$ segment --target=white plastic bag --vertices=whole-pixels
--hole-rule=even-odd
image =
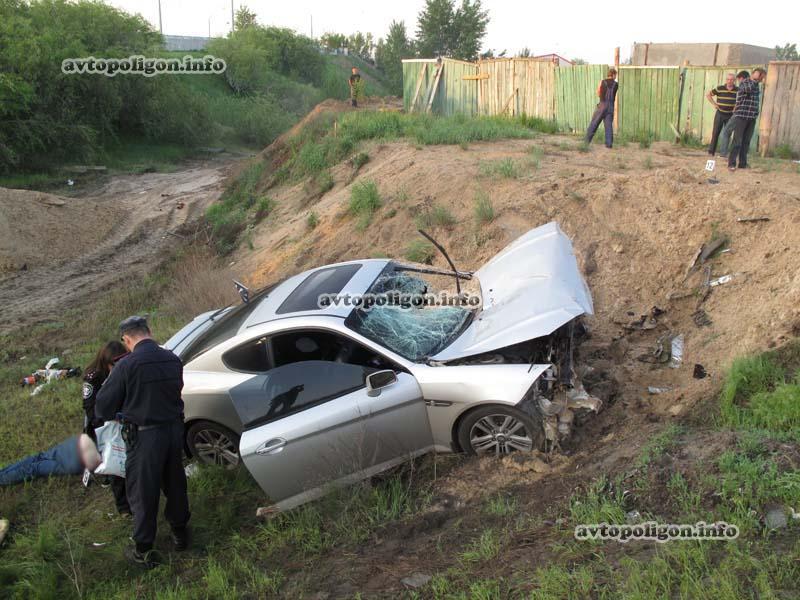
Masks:
[[[112,475],[125,477],[126,450],[126,445],[122,435],[122,425],[117,421],[108,421],[102,426],[95,429],[98,450],[102,460],[99,466],[95,469],[94,473],[100,475]]]

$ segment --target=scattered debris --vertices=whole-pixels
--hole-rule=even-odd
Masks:
[[[184,208],[185,207],[185,203],[183,201],[179,201],[178,203],[177,201],[176,208],[179,210]]]
[[[655,347],[651,352],[648,352],[637,357],[637,359],[641,362],[656,364],[663,364],[669,361],[671,356],[670,351],[665,349],[665,343],[670,337],[669,333],[658,338],[656,342]]]
[[[725,275],[717,278],[709,282],[709,287],[715,287],[729,283],[733,279],[733,275],[729,274],[730,275]]]
[[[10,522],[6,519],[0,519],[0,545],[3,542],[8,532],[10,527]]]
[[[770,530],[775,530],[785,528],[788,524],[788,519],[786,511],[783,506],[777,505],[769,505],[765,508],[764,523],[765,527]]]
[[[706,378],[708,374],[703,365],[699,364],[694,364],[693,377],[696,379],[702,379]]]
[[[72,179],[68,179],[66,183],[69,186],[74,186],[74,181]]]
[[[741,217],[737,218],[737,222],[743,223],[758,222],[765,222],[770,221],[770,217],[762,216],[760,217]]]
[[[107,545],[109,543],[105,542],[93,542],[92,545],[94,547],[103,547]]]
[[[627,324],[623,324],[623,327],[628,330],[648,330],[655,329],[658,324],[658,317],[664,313],[664,310],[656,306],[653,306],[649,314],[642,315],[635,320]]]
[[[713,323],[705,310],[699,309],[691,315],[694,323],[699,327],[709,326]]]
[[[408,587],[416,589],[425,586],[432,578],[432,576],[425,574],[419,573],[415,573],[410,576],[401,579],[401,583]]]
[[[191,462],[185,466],[184,470],[186,478],[189,478],[195,475],[199,472],[199,465],[195,462]]]
[[[711,177],[712,178],[708,178],[707,182],[710,184],[719,184],[720,182],[717,178]]]
[[[648,386],[647,390],[649,394],[653,395],[657,395],[671,391],[671,388],[667,387],[662,387]]]
[[[270,506],[264,507],[259,507],[256,512],[256,518],[265,520],[270,519],[279,513],[281,511],[274,505]]]
[[[641,513],[637,510],[631,510],[625,514],[627,524],[635,524],[641,521]]]
[[[682,333],[672,338],[671,343],[671,359],[670,368],[680,368],[683,359],[684,343],[684,337]]]

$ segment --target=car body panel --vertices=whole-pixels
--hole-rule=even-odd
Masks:
[[[430,451],[433,445],[424,404],[419,386],[410,374],[400,373],[396,382],[384,388],[374,397],[367,396],[366,387],[242,432],[240,454],[245,465],[279,510],[287,510],[323,494],[327,488],[359,480],[412,457]],[[250,402],[261,386],[257,380],[230,391],[234,404]],[[270,375],[261,375],[256,378],[266,380]]]
[[[535,381],[551,366],[549,365],[495,364],[488,365],[433,366],[421,365],[413,365],[411,371],[419,383],[428,407],[428,416],[437,452],[453,452],[453,426],[465,412],[486,404],[518,405]]]
[[[224,372],[203,372],[197,371],[184,378],[184,386],[182,394],[184,399],[184,418],[187,424],[202,420],[207,420],[218,423],[237,433],[242,431],[242,423],[230,399],[230,390],[236,386],[252,378],[253,374],[238,373],[230,371]]]
[[[583,314],[593,314],[593,306],[590,292],[578,268],[571,242],[554,221],[530,231],[513,242],[474,273],[481,285],[482,308],[464,332],[432,359],[440,362],[479,354],[548,335],[562,325]]]
[[[197,316],[189,323],[182,328],[163,344],[163,347],[170,350],[179,355],[196,339],[206,331],[229,311],[231,307],[227,307],[223,309],[208,311]]]

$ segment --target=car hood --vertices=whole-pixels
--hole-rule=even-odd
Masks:
[[[474,273],[480,282],[482,306],[467,329],[451,344],[431,359],[439,361],[452,360],[495,350],[528,340],[548,335],[564,324],[581,315],[593,313],[593,304],[590,292],[578,268],[571,241],[555,221],[529,231],[513,242]]]

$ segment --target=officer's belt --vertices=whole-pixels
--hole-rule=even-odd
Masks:
[[[173,424],[178,420],[169,421],[156,424],[137,426],[138,431],[144,431],[164,427]]]

